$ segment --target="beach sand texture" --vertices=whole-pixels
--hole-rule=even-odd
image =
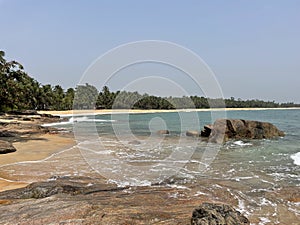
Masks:
[[[70,136],[53,134],[45,134],[43,135],[37,136],[25,142],[16,142],[13,144],[17,151],[9,154],[1,155],[0,160],[0,167],[6,167],[9,165],[13,165],[22,162],[22,163],[43,160],[50,156],[63,150],[72,147],[75,143],[74,139]],[[18,181],[18,177],[11,177],[6,175],[8,174],[3,174],[2,170],[0,170],[0,191],[12,189],[26,186],[29,182]]]

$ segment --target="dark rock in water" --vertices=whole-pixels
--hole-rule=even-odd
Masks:
[[[170,133],[169,130],[159,130],[158,129],[157,134],[165,135]]]
[[[191,222],[191,225],[246,225],[250,224],[249,220],[240,213],[230,206],[228,205],[221,204],[207,203],[203,203],[193,211]]]
[[[284,132],[280,131],[277,127],[270,123],[266,122],[255,121],[235,119],[219,119],[211,126],[207,125],[204,129],[203,136],[206,138],[209,132],[209,137],[211,142],[220,143],[226,142],[230,139],[262,139],[266,138],[266,139],[279,137],[284,136]]]
[[[186,131],[186,136],[199,137],[200,136],[200,132],[195,130],[188,130],[190,131]]]
[[[210,134],[212,129],[212,125],[205,125],[203,130],[201,132],[201,137],[209,137]]]
[[[5,154],[13,152],[17,151],[16,150],[13,145],[9,142],[0,140],[0,154]]]

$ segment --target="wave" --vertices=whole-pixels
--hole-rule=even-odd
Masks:
[[[246,143],[240,140],[233,142],[234,145],[243,146],[250,146],[253,144],[249,143]]]
[[[292,155],[291,156],[291,157],[294,161],[295,166],[296,165],[300,165],[300,152],[296,153]]]
[[[84,117],[70,117],[68,121],[64,121],[55,123],[49,123],[41,125],[44,127],[59,126],[61,126],[73,124],[79,122],[94,122],[107,123],[116,122],[116,120],[110,120],[98,119],[90,118],[86,116],[82,116]]]

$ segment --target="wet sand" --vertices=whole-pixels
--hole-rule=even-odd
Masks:
[[[75,141],[71,135],[55,134],[46,134],[42,135],[37,135],[31,138],[30,140],[26,141],[15,142],[13,145],[17,150],[16,152],[2,155],[0,155],[0,168],[7,165],[10,165],[21,162],[42,160],[56,153],[69,148],[75,145]],[[0,170],[0,191],[8,190],[26,186],[30,182],[16,182],[9,179],[3,174],[1,174],[1,168]]]

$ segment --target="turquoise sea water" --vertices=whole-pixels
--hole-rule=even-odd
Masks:
[[[299,168],[300,136],[300,110],[293,109],[289,110],[256,110],[226,111],[227,118],[239,118],[249,120],[256,120],[269,122],[275,125],[287,135],[283,138],[268,140],[234,140],[227,143],[223,146],[218,146],[210,145],[197,139],[184,136],[186,130],[200,130],[206,124],[212,124],[211,112],[185,112],[126,114],[122,114],[87,116],[80,116],[72,118],[69,122],[57,126],[67,129],[73,129],[73,121],[77,132],[77,141],[89,147],[94,151],[110,150],[115,152],[118,156],[113,160],[128,160],[130,157],[131,163],[143,160],[145,162],[158,163],[152,159],[162,160],[169,156],[175,148],[179,148],[182,152],[187,151],[192,156],[183,156],[185,161],[193,161],[192,155],[200,155],[209,148],[218,148],[218,152],[214,156],[214,160],[210,161],[209,164],[224,163],[222,172],[242,170],[246,170],[253,174],[260,173],[271,176],[278,182],[282,182],[298,186],[300,185]],[[155,133],[159,130],[169,130],[170,134],[162,137]],[[211,176],[234,176],[235,173],[225,174],[216,171],[215,175],[211,174]],[[101,147],[98,142],[93,147],[93,142],[99,135]],[[207,175],[207,169],[198,174]],[[214,167],[208,167],[208,171],[214,171]],[[105,143],[111,143],[107,147]],[[181,160],[179,157],[175,160]],[[139,149],[143,149],[142,153]]]

